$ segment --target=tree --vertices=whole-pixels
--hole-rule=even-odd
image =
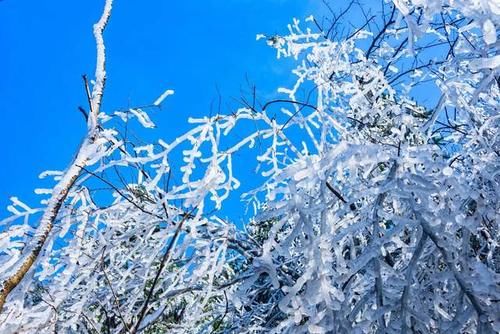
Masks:
[[[295,19],[287,35],[264,37],[279,57],[295,58],[296,85],[278,90],[285,97],[260,104],[254,94],[235,113],[191,120],[194,128],[171,143],[162,142],[139,146],[117,130],[123,123],[135,118],[143,127],[153,126],[146,109],[158,106],[172,91],[167,91],[150,107],[106,114],[99,109],[105,81],[103,31],[111,10],[111,0],[107,0],[103,16],[94,29],[98,50],[96,82],[90,95],[89,133],[74,162],[64,173],[46,173],[59,179],[45,208],[38,212],[14,198],[13,216],[2,221],[0,264],[4,267],[0,327],[4,332],[52,330],[59,332],[214,332],[357,333],[498,332],[500,252],[498,242],[499,139],[498,135],[500,87],[497,27],[500,23],[500,8],[494,2],[416,1],[381,2],[379,9],[352,2],[323,22],[308,17],[305,28]],[[261,151],[255,155],[266,182],[245,197],[256,209],[256,214],[244,232],[213,213],[239,184],[232,166],[232,154],[257,144]],[[180,149],[183,158],[182,183],[172,186],[170,161]],[[97,206],[96,183],[108,187],[108,205]],[[349,14],[365,18],[347,32]],[[434,104],[429,104],[425,90],[440,92]],[[231,136],[237,125],[244,139],[235,142]],[[137,183],[126,182],[122,175],[135,174]],[[30,219],[42,214],[39,225]]]

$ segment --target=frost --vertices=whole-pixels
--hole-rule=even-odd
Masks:
[[[48,176],[55,176],[55,177],[63,175],[63,172],[61,171],[53,171],[47,170],[49,171],[45,171],[40,174],[39,173],[39,178],[42,179],[47,177]]]
[[[242,107],[225,114],[189,118],[190,128],[173,140],[143,141],[131,135],[138,126],[154,128],[147,108],[113,112],[96,117],[71,165],[64,172],[46,171],[40,177],[55,176],[52,184],[35,192],[49,195],[36,210],[14,197],[7,210],[13,214],[0,222],[0,277],[3,282],[32,258],[35,263],[8,297],[0,315],[0,333],[84,332],[261,333],[493,333],[500,328],[498,316],[498,223],[499,174],[498,139],[500,91],[496,81],[500,60],[491,32],[498,29],[498,7],[491,1],[395,0],[396,9],[391,20],[392,5],[382,1],[386,17],[329,38],[309,17],[304,25],[296,19],[277,36],[260,35],[288,65],[294,63],[290,82],[278,90],[276,99]],[[238,201],[233,190],[241,186],[245,191],[241,212],[231,206],[237,222],[224,217],[227,203]],[[245,175],[234,162],[244,158],[244,164],[258,175]],[[96,70],[96,87],[103,87],[104,68]],[[104,44],[98,37],[99,61],[103,60]],[[168,94],[166,90],[153,105],[159,105]]]
[[[483,24],[483,29],[484,39],[487,44],[493,44],[496,42],[497,38],[497,34],[495,26],[491,20],[487,19]]]
[[[153,104],[153,105],[158,106],[169,96],[174,94],[174,90],[167,89],[157,98]]]
[[[136,116],[138,121],[146,128],[153,128],[156,126],[155,125],[150,119],[146,112],[143,111],[139,109],[130,109],[129,112]]]
[[[483,69],[496,69],[500,67],[500,55],[497,55],[492,57],[475,59],[470,61],[469,66],[471,70],[476,71]]]
[[[451,176],[453,173],[453,169],[449,167],[445,167],[443,170],[443,175],[447,176]]]
[[[52,189],[41,188],[37,188],[34,190],[35,194],[39,195],[50,194],[52,193]]]

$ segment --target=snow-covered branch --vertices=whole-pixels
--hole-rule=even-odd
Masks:
[[[97,118],[104,88],[105,72],[104,66],[105,58],[102,34],[110,15],[111,5],[112,0],[107,0],[103,15],[101,19],[96,25],[94,29],[97,45],[96,85],[93,92],[94,96],[92,100],[92,110],[89,116],[89,126],[87,134],[77,153],[76,157],[64,174],[58,184],[54,187],[33,239],[24,248],[21,256],[12,267],[6,268],[1,277],[2,280],[0,294],[0,312],[2,312],[3,307],[9,295],[21,282],[25,276],[35,265],[40,253],[44,248],[53,228],[56,219],[62,206],[75,182],[82,170],[82,166],[86,166],[90,160],[94,159],[100,148],[101,144],[98,139],[99,135],[97,125]]]
[[[132,143],[119,129],[137,126],[156,128],[147,108],[160,106],[173,91],[167,90],[150,106],[105,114],[100,111],[105,79],[103,32],[110,15],[111,1],[107,1],[102,17],[94,27],[97,49],[96,81],[92,93],[89,132],[74,162],[64,173],[49,171],[42,176],[54,176],[55,188],[36,190],[40,194],[52,194],[35,230],[32,221],[40,212],[14,198],[9,210],[14,215],[0,222],[0,259],[4,309],[0,319],[0,330],[5,333],[52,331],[66,332],[281,333],[369,333],[450,332],[491,333],[500,331],[500,321],[497,314],[500,297],[499,199],[500,173],[498,32],[500,8],[492,1],[381,1],[377,15],[371,15],[359,2],[351,2],[323,26],[311,16],[304,24],[295,18],[286,33],[267,38],[267,44],[276,50],[278,58],[291,58],[297,65],[291,73],[296,83],[278,89],[278,98],[257,104],[256,92],[232,113],[189,119],[191,128],[173,140],[142,144]],[[243,199],[254,212],[242,228],[217,213],[247,177],[232,165],[243,153],[254,156],[255,170],[264,181],[243,195]],[[349,16],[356,16],[350,31]]]

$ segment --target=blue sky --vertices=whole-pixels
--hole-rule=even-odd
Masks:
[[[110,24],[105,35],[108,54],[108,81],[104,101],[104,109],[108,111],[150,103],[167,88],[173,88],[177,93],[168,99],[163,110],[153,113],[152,117],[158,126],[155,136],[170,140],[187,129],[187,117],[208,115],[212,101],[217,101],[218,91],[222,97],[222,111],[238,107],[233,98],[241,97],[241,90],[246,88],[246,77],[256,84],[261,96],[270,96],[279,87],[291,82],[286,63],[276,61],[275,52],[263,43],[254,41],[257,33],[273,34],[284,32],[292,17],[303,18],[318,11],[320,0],[260,0],[130,1],[116,0]],[[16,196],[36,208],[40,198],[34,195],[33,189],[44,185],[37,175],[44,170],[63,170],[70,161],[85,131],[85,122],[76,108],[87,105],[80,75],[85,73],[92,77],[95,57],[95,47],[91,29],[101,12],[104,1],[37,1],[5,0],[0,2],[0,37],[3,47],[0,56],[2,75],[0,82],[0,217],[5,217],[9,196]]]

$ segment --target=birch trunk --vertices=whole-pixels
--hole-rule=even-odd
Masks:
[[[0,314],[9,295],[21,282],[28,272],[35,267],[36,261],[40,253],[43,249],[50,234],[60,209],[73,185],[95,151],[95,142],[99,135],[98,116],[101,104],[106,79],[105,64],[105,48],[102,34],[108,22],[110,16],[112,5],[112,0],[106,0],[104,9],[101,18],[94,26],[94,36],[96,41],[97,55],[95,75],[95,84],[92,91],[91,104],[91,108],[88,119],[88,129],[87,134],[74,159],[62,178],[54,188],[45,210],[40,221],[39,226],[31,244],[26,246],[21,257],[5,275],[6,279],[1,283],[0,290]]]

